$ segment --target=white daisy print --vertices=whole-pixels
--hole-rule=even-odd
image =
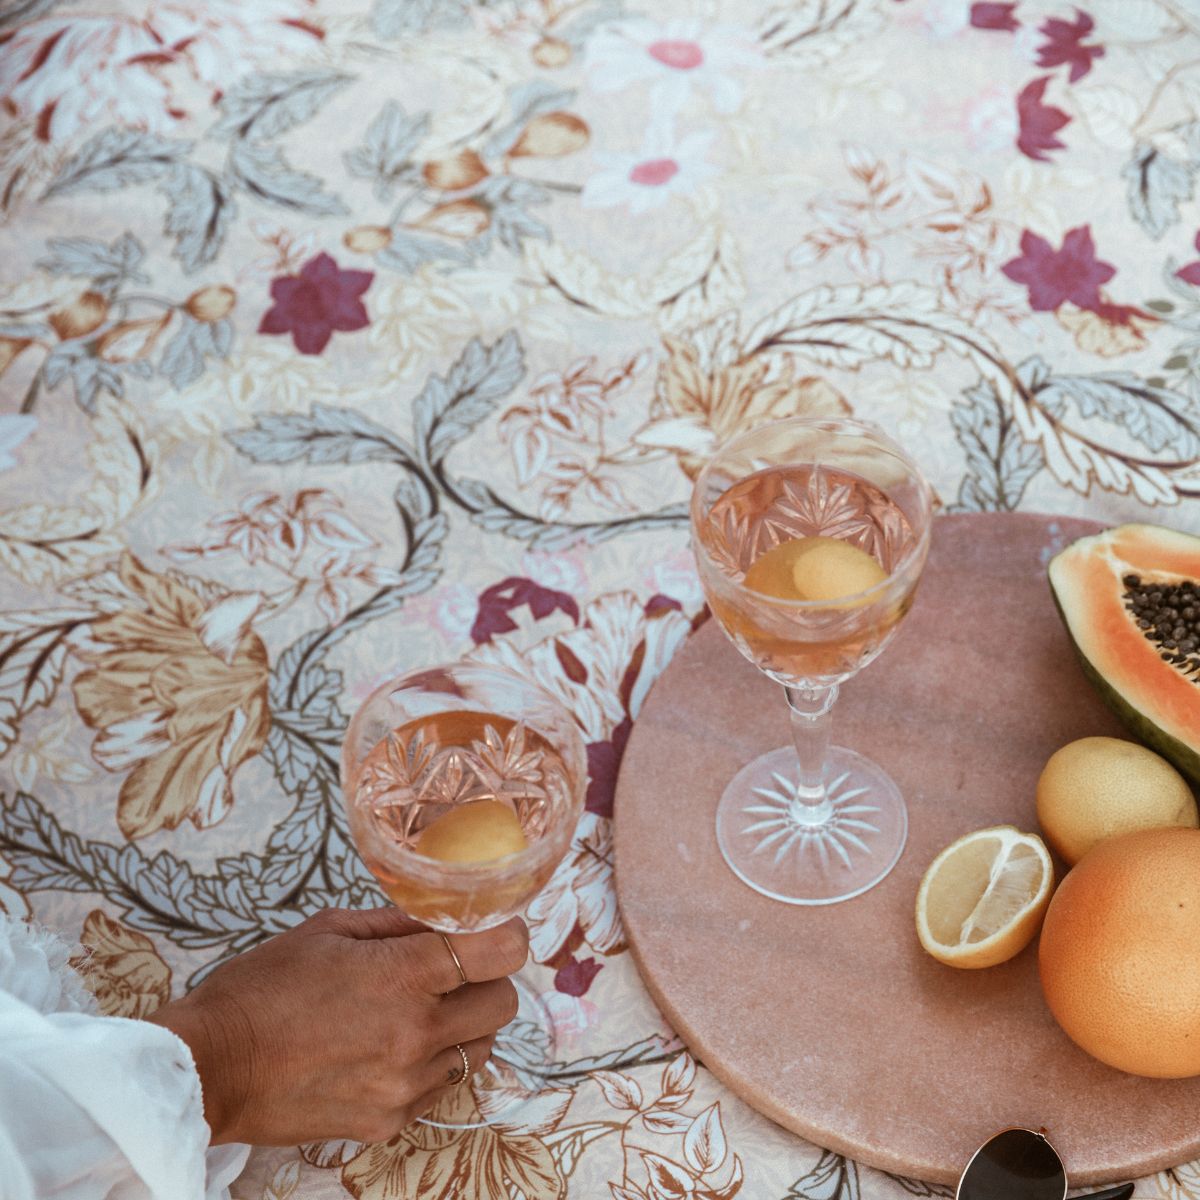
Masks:
[[[597,31],[588,44],[586,61],[594,86],[601,91],[620,90],[643,79],[655,83],[653,102],[657,110],[673,112],[687,100],[693,85],[711,94],[716,110],[722,113],[734,112],[742,101],[742,84],[739,76],[761,65],[762,56],[747,31],[726,25],[704,28],[696,21],[679,20],[660,25],[649,20],[639,19],[612,24]]]
[[[717,168],[703,159],[714,135],[702,132],[692,133],[676,143],[670,130],[652,126],[647,133],[641,151],[635,154],[615,154],[597,153],[596,158],[603,169],[590,177],[583,188],[582,201],[585,207],[607,207],[627,205],[631,213],[638,214],[662,207],[671,197],[690,194],[704,181],[716,174]]]

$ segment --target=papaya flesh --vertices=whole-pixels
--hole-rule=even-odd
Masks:
[[[1049,562],[1049,579],[1054,598],[1085,672],[1107,704],[1136,736],[1174,764],[1195,785],[1200,785],[1200,538],[1149,524],[1127,524],[1076,541]]]

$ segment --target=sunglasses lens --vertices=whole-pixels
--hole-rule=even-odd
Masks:
[[[1066,1189],[1065,1170],[1056,1152],[1044,1138],[1028,1130],[1012,1129],[1001,1132],[991,1139],[976,1153],[963,1176],[957,1194],[958,1200],[1063,1200]]]

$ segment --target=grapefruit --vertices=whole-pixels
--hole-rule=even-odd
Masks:
[[[1042,989],[1051,1012],[1068,1036],[1087,1052],[1110,1066],[1137,1075],[1170,1078],[1200,1075],[1200,829],[1169,828],[1129,832],[1098,843],[1067,875],[1051,900],[1043,925],[1039,954]]]

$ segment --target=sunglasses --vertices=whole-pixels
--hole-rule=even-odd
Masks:
[[[975,1152],[964,1170],[955,1193],[955,1200],[1065,1200],[1068,1187],[1067,1175],[1062,1160],[1045,1135],[1045,1131],[1014,1127],[1003,1130],[992,1137]],[[1077,1200],[1130,1200],[1135,1186],[1130,1183],[1074,1198]]]

